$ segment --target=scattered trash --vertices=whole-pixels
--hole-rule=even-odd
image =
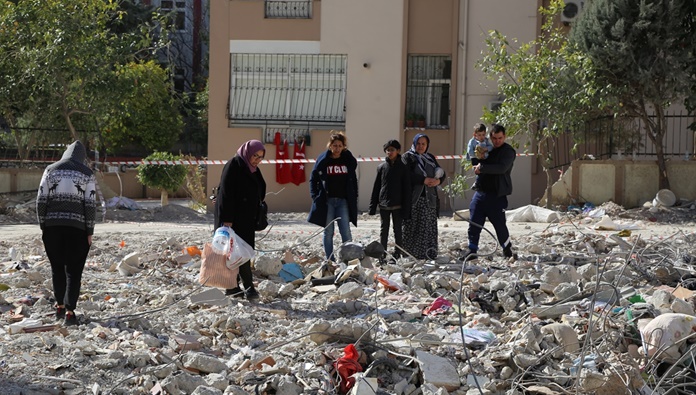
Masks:
[[[452,306],[452,302],[447,300],[442,297],[437,297],[430,306],[423,310],[423,314],[426,315],[440,314],[448,312]]]
[[[285,282],[290,282],[305,278],[301,268],[297,263],[292,262],[288,263],[284,263],[279,275]]]
[[[676,196],[671,190],[667,189],[663,189],[658,191],[654,200],[653,205],[655,206],[672,207],[676,202]]]
[[[457,258],[466,240],[466,224],[441,218],[439,258],[425,262],[406,256],[377,264],[383,253],[377,222],[356,228],[352,245],[337,262],[325,260],[319,235],[313,238],[297,223],[304,221],[303,215],[270,213],[282,219],[266,234],[257,236],[252,264],[254,285],[261,298],[246,299],[242,283],[236,291],[237,272],[228,269],[225,255],[219,265],[232,282],[203,287],[198,281],[213,219],[187,223],[183,208],[132,211],[118,210],[124,231],[96,232],[83,275],[83,287],[77,310],[80,324],[68,327],[55,317],[50,268],[38,232],[12,235],[0,242],[0,323],[0,366],[12,394],[60,386],[64,392],[183,393],[336,393],[371,394],[518,393],[612,393],[663,394],[681,385],[685,392],[694,381],[693,367],[676,361],[679,371],[668,367],[677,358],[690,359],[696,282],[696,235],[693,230],[694,209],[682,203],[648,212],[648,206],[629,211],[611,202],[597,206],[580,203],[563,211],[526,210],[557,222],[509,223],[517,261],[504,260],[494,238],[482,233],[480,251],[491,253],[465,265]],[[652,235],[644,229],[677,217],[683,221]],[[178,224],[165,227],[140,218],[154,213]],[[608,233],[593,227],[603,220],[618,229]],[[674,336],[661,343],[658,333]]]

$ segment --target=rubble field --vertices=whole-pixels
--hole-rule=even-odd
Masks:
[[[84,273],[77,326],[65,326],[54,318],[50,265],[43,249],[31,199],[6,204],[0,211],[0,389],[3,394],[445,394],[696,394],[696,267],[696,209],[692,203],[671,207],[648,207],[626,210],[614,203],[550,213],[550,222],[509,222],[515,258],[505,259],[492,236],[484,231],[478,258],[461,260],[468,224],[443,215],[439,221],[439,257],[424,261],[407,257],[379,259],[379,216],[360,215],[358,228],[351,227],[354,241],[339,248],[340,262],[324,262],[320,229],[305,222],[306,213],[269,214],[270,228],[258,233],[254,275],[260,299],[251,301],[224,295],[224,290],[199,284],[200,252],[212,236],[212,217],[180,205],[142,209],[109,208],[99,219]]]

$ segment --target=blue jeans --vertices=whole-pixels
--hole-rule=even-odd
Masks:
[[[337,220],[339,231],[341,235],[342,242],[352,241],[352,238],[350,230],[349,211],[346,199],[338,198],[327,198],[327,226],[324,231],[323,245],[327,259],[336,260],[333,256],[334,223],[330,222],[339,217],[341,218]]]

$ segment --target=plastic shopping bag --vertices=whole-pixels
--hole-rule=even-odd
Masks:
[[[226,264],[228,269],[235,269],[255,257],[255,250],[245,241],[233,231],[231,231],[230,240],[230,252]]]

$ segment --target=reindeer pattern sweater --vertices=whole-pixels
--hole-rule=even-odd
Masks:
[[[48,166],[43,173],[38,192],[36,203],[38,221],[42,230],[52,226],[69,226],[85,230],[89,236],[93,234],[96,214],[96,179],[91,169],[85,164],[86,156],[86,149],[80,141],[74,141],[66,150],[60,160]]]

